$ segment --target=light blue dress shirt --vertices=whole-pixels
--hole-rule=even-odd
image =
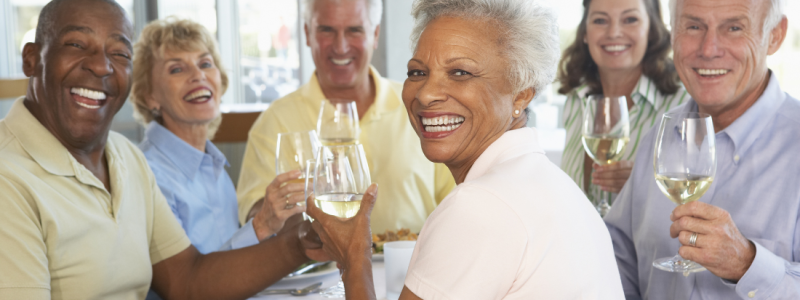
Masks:
[[[729,126],[716,134],[717,174],[709,190],[699,201],[720,207],[729,212],[740,232],[756,245],[756,256],[749,269],[737,284],[726,281],[707,271],[692,274],[685,278],[682,273],[665,272],[652,267],[653,259],[674,256],[677,252],[681,242],[669,237],[670,215],[676,206],[659,190],[655,182],[653,169],[654,141],[660,120],[642,142],[632,174],[604,220],[610,232],[625,294],[628,299],[800,299],[800,199],[800,102],[782,91],[775,76],[771,76],[768,86],[760,98],[741,116]],[[697,104],[693,99],[672,111],[697,111]]]
[[[154,174],[160,188],[173,212],[194,246],[203,254],[215,251],[235,249],[257,244],[258,240],[252,225],[252,220],[239,229],[238,222],[238,207],[234,185],[224,168],[227,164],[225,157],[210,141],[206,141],[206,153],[201,152],[184,141],[163,126],[155,122],[150,122],[145,131],[145,137],[139,146],[143,152]]]

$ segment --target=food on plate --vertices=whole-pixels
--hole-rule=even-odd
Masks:
[[[419,236],[415,233],[409,231],[411,229],[403,228],[396,231],[387,230],[382,234],[372,234],[373,248],[373,253],[378,254],[383,253],[383,247],[386,242],[399,241],[416,241]]]

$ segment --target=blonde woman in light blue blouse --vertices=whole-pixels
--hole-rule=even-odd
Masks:
[[[688,95],[680,83],[672,61],[668,56],[671,50],[670,35],[662,21],[659,0],[583,0],[584,13],[573,44],[566,49],[560,63],[558,79],[561,85],[559,92],[567,96],[563,117],[567,134],[565,149],[562,158],[561,167],[587,194],[594,201],[591,191],[594,185],[607,192],[609,204],[623,186],[630,175],[636,151],[643,134],[654,125],[660,115],[687,100]],[[581,139],[581,123],[586,97],[593,94],[604,94],[610,96],[627,96],[631,128],[630,141],[621,160],[617,163],[603,166],[595,164],[585,152]]]

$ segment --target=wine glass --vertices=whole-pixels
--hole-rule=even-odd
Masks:
[[[315,167],[314,185],[315,203],[324,213],[342,218],[350,218],[356,215],[359,210],[363,195],[371,182],[369,170],[362,145],[357,143],[352,145],[323,146],[320,150]],[[346,296],[343,283],[341,280],[334,286],[320,293],[327,298],[340,298]]]
[[[583,116],[582,133],[582,142],[586,152],[597,164],[604,165],[610,164],[620,160],[629,141],[630,132],[627,102],[625,96],[618,96],[610,97],[602,95],[592,95],[587,98]],[[587,182],[591,187],[592,200],[595,202],[597,211],[603,216],[610,210],[609,199],[610,193],[602,191],[599,187]]]
[[[360,131],[359,124],[359,119],[355,101],[347,100],[333,100],[329,101],[322,101],[317,124],[317,131],[323,145],[345,145],[357,143]]]
[[[295,170],[300,170],[301,174],[299,178],[287,182],[284,184],[301,183],[306,183],[306,171],[307,167],[306,163],[308,159],[313,159],[317,153],[320,146],[319,140],[315,131],[311,131],[279,133],[276,150],[276,175]],[[286,207],[291,208],[295,204],[291,204]],[[297,205],[303,205],[301,202]]]
[[[304,196],[304,201],[306,201],[313,190],[314,186],[314,176],[316,161],[315,159],[307,159],[306,162],[304,172],[305,177]],[[306,212],[303,212],[303,216],[304,220],[309,220],[313,222],[313,218],[309,217]]]
[[[672,201],[679,205],[698,200],[710,187],[716,172],[715,135],[711,118],[708,114],[696,113],[668,113],[663,116],[655,143],[654,152],[654,173],[656,182],[660,190]],[[653,261],[653,266],[659,269],[671,272],[683,272],[687,277],[689,273],[707,270],[693,261],[687,260],[677,254],[672,257],[659,258]]]

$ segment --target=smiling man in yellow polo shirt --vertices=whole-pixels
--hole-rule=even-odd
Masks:
[[[191,244],[169,208],[142,153],[121,135],[109,131],[111,120],[123,105],[129,93],[131,84],[132,26],[119,5],[112,0],[55,0],[48,3],[40,14],[35,43],[26,44],[23,51],[23,70],[30,79],[27,95],[15,101],[7,117],[0,121],[0,299],[144,299],[150,285],[165,299],[244,299],[267,287],[309,260],[307,255],[316,253],[306,249],[300,238],[303,231],[295,225],[274,237],[247,248],[202,255]],[[327,258],[317,255],[316,260]]]
[[[278,215],[285,204],[286,191],[271,193],[267,187],[275,176],[275,152],[278,133],[314,130],[322,101],[326,99],[355,99],[360,117],[361,134],[358,139],[364,146],[373,181],[379,183],[380,191],[371,218],[373,233],[406,228],[418,233],[427,217],[456,184],[445,165],[431,163],[422,153],[419,139],[411,126],[401,99],[402,84],[382,78],[369,64],[378,39],[382,8],[380,0],[333,1],[329,0],[308,1],[305,14],[305,31],[317,70],[309,82],[285,97],[277,100],[260,116],[251,129],[237,189],[240,211],[240,221],[246,222],[247,217],[262,206],[261,200],[267,190],[267,209],[274,209]],[[295,184],[286,190],[302,191],[303,184]],[[302,192],[298,192],[299,196],[291,196],[292,202],[302,201]]]

